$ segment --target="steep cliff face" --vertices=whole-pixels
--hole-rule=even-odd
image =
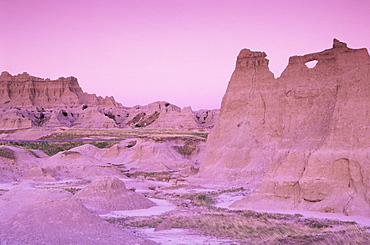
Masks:
[[[0,129],[15,129],[33,127],[60,127],[99,128],[134,128],[138,127],[190,129],[200,128],[209,129],[213,127],[214,123],[217,118],[218,110],[202,110],[203,117],[194,116],[198,112],[193,112],[190,107],[182,109],[177,106],[165,101],[154,102],[145,106],[125,107],[115,101],[113,97],[108,97],[103,98],[94,94],[90,94],[83,92],[75,77],[62,78],[56,80],[44,79],[31,76],[26,73],[14,76],[4,71],[0,77],[0,109],[2,112],[0,116]]]
[[[204,163],[201,168],[200,179],[204,179],[207,181],[210,177],[220,182],[239,184],[255,184],[262,176],[266,168],[271,162],[271,156],[274,150],[274,142],[270,139],[279,135],[279,132],[275,132],[274,123],[278,119],[274,116],[280,114],[276,112],[276,103],[278,95],[275,90],[277,90],[277,83],[268,67],[268,61],[264,52],[253,52],[247,49],[243,49],[238,56],[235,70],[233,73],[225,95],[222,101],[220,115],[207,140],[207,152]]]
[[[84,93],[78,83],[77,79],[74,77],[70,77],[66,78],[62,77],[54,80],[38,78],[25,73],[14,76],[11,75],[7,72],[2,72],[0,78],[0,104],[2,108],[13,108],[17,107],[28,108],[33,107],[52,108],[56,108],[60,107],[67,108],[79,107],[83,105],[98,106],[106,106],[115,107],[121,105],[114,101],[114,97],[106,97],[104,98],[91,94]]]
[[[334,39],[333,48],[312,54],[290,57],[288,66],[279,79],[273,79],[266,66],[263,72],[259,66],[246,66],[243,71],[240,66],[243,62],[239,54],[236,68],[223,101],[220,118],[209,138],[207,155],[200,173],[206,177],[205,171],[212,171],[216,175],[211,178],[257,187],[252,195],[231,205],[238,208],[281,209],[299,209],[326,212],[343,212],[350,215],[370,215],[370,158],[367,150],[370,145],[370,58],[366,49],[349,49],[346,44]],[[309,68],[304,64],[313,60],[319,61],[314,68]],[[239,91],[233,93],[231,88],[239,83],[244,85],[239,85]],[[255,57],[251,64],[259,64]],[[253,53],[249,59],[261,53]],[[244,77],[239,81],[237,74]],[[237,124],[235,118],[243,122]]]

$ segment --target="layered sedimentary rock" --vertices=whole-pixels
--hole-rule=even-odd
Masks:
[[[0,116],[0,129],[15,129],[33,127],[65,127],[88,128],[134,128],[138,127],[159,128],[168,128],[189,129],[200,128],[209,129],[213,126],[218,114],[218,110],[203,110],[200,113],[192,111],[190,107],[182,109],[177,106],[165,101],[154,102],[145,106],[125,107],[115,101],[113,97],[102,97],[86,93],[80,87],[76,78],[72,77],[62,77],[55,80],[45,79],[32,76],[25,73],[14,76],[5,71],[0,74],[0,108],[2,112]],[[198,113],[202,115],[194,116]]]
[[[44,79],[32,76],[31,76],[25,72],[15,76],[10,75],[8,72],[2,72],[0,78],[0,104],[2,108],[29,107],[55,108],[60,107],[79,107],[83,105],[87,105],[96,106],[100,105],[114,107],[121,105],[114,101],[114,97],[107,97],[103,98],[94,94],[88,94],[82,91],[75,77],[59,78],[56,80]]]
[[[0,128],[3,129],[12,129],[25,128],[29,128],[32,126],[32,122],[29,118],[25,118],[19,111],[20,110],[12,109],[8,110],[4,109],[0,110]]]
[[[235,70],[232,76],[225,95],[222,102],[220,114],[218,121],[208,137],[207,144],[207,151],[205,159],[200,172],[200,179],[206,181],[210,177],[215,180],[227,183],[231,182],[241,184],[255,185],[261,178],[264,172],[271,161],[270,156],[274,151],[273,143],[270,137],[263,132],[267,130],[276,134],[272,128],[274,123],[268,120],[275,120],[276,110],[276,98],[272,98],[268,101],[265,97],[271,96],[276,97],[277,83],[273,75],[268,68],[268,61],[264,52],[253,52],[247,49],[243,49],[240,53],[238,57]]]
[[[238,57],[236,67],[223,100],[220,117],[209,137],[204,165],[200,171],[200,176],[214,180],[234,183],[258,188],[250,196],[231,205],[238,208],[281,209],[297,209],[326,212],[343,212],[349,215],[370,215],[370,161],[368,151],[370,144],[370,57],[366,49],[349,49],[346,44],[334,39],[333,48],[316,53],[291,57],[287,67],[279,78],[275,80],[268,67],[265,53],[242,50]],[[304,64],[314,60],[318,61],[314,68],[309,68]]]
[[[119,127],[128,128],[140,128],[144,127],[149,128],[164,128],[187,129],[192,129],[201,128],[208,129],[212,128],[217,118],[219,110],[216,109],[210,110],[193,111],[190,107],[181,108],[166,101],[157,101],[144,106],[137,105],[132,108],[114,108],[104,109],[104,114],[114,120]]]

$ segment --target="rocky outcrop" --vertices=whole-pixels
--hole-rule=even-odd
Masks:
[[[208,129],[212,128],[216,119],[217,110],[203,110],[199,113],[192,111],[190,107],[182,109],[177,106],[165,101],[154,102],[145,106],[124,107],[115,101],[113,97],[107,97],[103,98],[94,94],[88,94],[83,92],[77,81],[77,79],[73,77],[66,78],[62,77],[56,80],[45,79],[32,76],[25,73],[14,76],[5,71],[0,75],[0,106],[2,113],[0,116],[0,129],[15,129],[33,127],[64,127],[87,128],[138,128],[136,127],[191,129],[200,128]]]
[[[25,184],[21,184],[0,197],[0,238],[1,244],[106,244],[157,244],[157,243],[144,239],[128,231],[125,231],[114,226],[105,221],[84,207],[81,202],[72,197],[72,194],[60,189],[41,189],[31,186]]]
[[[6,182],[19,181],[20,177],[30,170],[31,168],[36,167],[41,165],[41,160],[38,155],[32,151],[23,149],[17,147],[9,146],[0,146],[0,182]]]
[[[77,79],[74,77],[61,77],[56,80],[44,79],[32,76],[26,73],[27,72],[14,76],[5,71],[1,73],[0,80],[0,104],[2,108],[14,108],[18,107],[23,108],[30,108],[34,107],[47,108],[63,108],[80,107],[84,105],[91,106],[99,106],[116,107],[121,105],[115,101],[113,97],[106,97],[104,98],[91,94],[84,93],[78,83]]]
[[[166,101],[157,101],[144,106],[137,105],[132,108],[118,108],[104,109],[104,114],[114,120],[119,127],[126,128],[163,128],[186,129],[195,129],[199,128],[208,129],[212,128],[217,118],[219,110],[216,109],[212,110],[193,111],[190,107],[181,108]]]
[[[291,57],[287,66],[280,78],[275,79],[269,70],[265,53],[242,50],[238,57],[236,67],[223,100],[220,117],[209,137],[204,165],[200,170],[200,176],[207,179],[240,184],[257,188],[250,196],[233,204],[235,208],[282,209],[297,209],[326,212],[342,212],[349,215],[363,215],[370,216],[370,178],[369,171],[370,161],[367,151],[370,145],[369,135],[370,95],[370,57],[366,49],[349,49],[346,44],[334,39],[333,48],[316,53]],[[314,60],[318,61],[315,67],[309,68],[304,64]]]
[[[90,181],[103,176],[107,176],[124,177],[121,171],[113,167],[109,164],[101,161],[94,157],[93,151],[95,147],[86,143],[85,145],[76,148],[76,150],[72,150],[60,152],[44,160],[41,165],[42,171],[57,180],[76,179],[82,179]]]
[[[140,194],[127,189],[123,181],[119,180],[118,178],[108,177],[103,177],[98,179],[97,179],[76,194],[75,197],[81,200],[84,205],[91,210],[99,212],[105,212],[121,210],[146,209],[155,206],[156,204]]]
[[[268,61],[264,52],[253,52],[247,49],[243,49],[240,53],[238,57],[235,70],[232,76],[225,95],[222,102],[219,119],[218,120],[208,137],[207,144],[207,152],[199,174],[199,180],[206,182],[211,178],[220,182],[245,185],[255,185],[262,177],[265,170],[270,163],[274,148],[270,137],[262,132],[271,129],[273,122],[267,121],[275,118],[276,112],[276,99],[272,98],[267,101],[266,97],[272,95],[273,97],[277,96],[277,84],[272,73],[268,70]]]
[[[147,128],[166,128],[187,129],[195,129],[199,127],[198,123],[197,123],[195,118],[193,112],[190,107],[186,107],[179,111],[181,112],[176,111],[172,111],[165,113],[160,113],[157,120],[152,124]]]
[[[219,109],[207,110],[202,109],[204,110],[199,110],[194,112],[194,114],[197,120],[198,125],[201,127],[209,128],[213,128],[213,127],[219,116],[220,111]]]
[[[203,160],[204,156],[205,143],[200,140],[187,140],[177,139],[173,140],[147,139],[130,139],[119,143],[106,150],[101,156],[106,161],[108,161],[113,164],[124,164],[126,168],[132,170],[153,172],[156,171],[181,170],[188,167],[196,166]]]
[[[16,109],[12,109],[8,110],[4,109],[0,110],[0,128],[3,129],[14,129],[25,128],[29,128],[32,126],[32,122],[30,119],[26,118]]]

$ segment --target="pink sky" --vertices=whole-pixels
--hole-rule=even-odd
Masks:
[[[270,61],[270,70],[278,77],[286,66],[289,57],[323,50],[331,47],[333,37],[348,43],[349,47],[357,48],[364,47],[370,48],[370,1],[316,0],[308,1],[292,0],[288,1],[186,0],[132,0],[122,1],[70,0],[57,1],[49,0],[0,0],[0,71],[6,70],[15,75],[25,71],[34,76],[55,79],[62,76],[76,76],[84,91],[104,96],[111,95],[125,106],[142,105],[161,100],[165,100],[182,107],[191,105],[193,109],[210,108],[218,108],[235,64],[236,57],[242,48],[265,51]]]

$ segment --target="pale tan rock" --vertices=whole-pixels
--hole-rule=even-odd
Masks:
[[[0,108],[0,128],[3,129],[14,129],[29,128],[32,126],[32,122],[30,119],[22,117],[22,115],[20,111],[16,109],[7,110],[3,109],[2,111]]]
[[[29,150],[22,149],[17,147],[9,146],[0,146],[0,182],[10,182],[18,180],[22,176],[30,170],[31,168],[40,166],[42,161],[36,154]]]
[[[28,172],[21,177],[21,180],[30,180],[38,182],[55,182],[56,180],[52,175],[52,174],[45,169],[43,169],[39,167],[32,167]]]
[[[168,140],[163,140],[157,141],[153,139],[144,139],[136,139],[134,144],[131,140],[122,142],[113,146],[109,149],[102,151],[101,156],[102,161],[108,161],[112,163],[123,164],[129,169],[140,171],[159,171],[178,170],[192,166],[199,162],[200,163],[204,156],[204,149],[205,147],[204,142],[196,142],[193,151],[187,155],[180,153],[176,147],[184,146],[184,142],[176,142]]]
[[[84,92],[79,85],[77,79],[73,77],[66,78],[62,77],[55,80],[46,79],[35,77],[25,73],[14,76],[5,71],[0,75],[0,107],[4,113],[2,118],[0,114],[0,129],[16,129],[30,127],[69,127],[92,128],[134,128],[138,127],[161,128],[175,128],[188,129],[203,128],[208,129],[212,127],[216,118],[212,110],[204,110],[204,115],[196,117],[194,112],[189,108],[182,109],[177,106],[165,101],[157,101],[144,106],[124,107],[115,101],[113,97],[101,97],[94,94],[89,94]],[[4,115],[10,111],[10,117]]]
[[[184,107],[180,112],[176,111],[164,111],[160,113],[156,121],[147,127],[150,128],[165,128],[186,129],[195,129],[199,127],[194,116],[194,114],[191,108],[192,107]]]
[[[13,108],[17,107],[28,108],[34,107],[51,108],[63,107],[67,108],[74,107],[80,107],[84,105],[96,106],[100,105],[113,107],[122,106],[116,102],[113,97],[108,97],[104,98],[91,94],[84,93],[78,83],[76,77],[70,77],[66,78],[62,77],[54,80],[38,78],[25,73],[14,76],[12,76],[7,72],[2,72],[0,79],[0,105],[4,108]]]
[[[79,148],[76,150],[72,149],[68,151],[60,152],[50,157],[43,160],[41,167],[55,178],[58,180],[75,179],[93,180],[100,177],[105,176],[112,176],[121,177],[125,176],[120,171],[109,164],[98,159],[92,154],[88,152],[85,152]]]
[[[1,118],[0,121],[0,128],[3,129],[13,129],[30,128],[31,126],[31,120],[24,118]]]
[[[186,107],[182,109],[168,102],[162,101],[158,101],[152,103],[145,106],[136,106],[126,111],[127,113],[125,121],[121,119],[120,124],[124,127],[126,125],[132,128],[142,127],[153,128],[165,128],[188,129],[194,129],[199,127],[193,112],[190,107]]]
[[[103,114],[96,108],[90,107],[91,108],[87,108],[83,113],[82,112],[78,119],[73,122],[72,127],[83,128],[113,128],[117,127],[117,126],[114,120],[108,117]]]
[[[274,141],[265,131],[271,131],[271,134],[279,134],[271,127],[277,119],[275,119],[276,111],[276,99],[272,98],[268,100],[266,97],[271,96],[276,97],[277,84],[272,73],[268,70],[268,61],[264,52],[253,52],[247,49],[243,49],[240,53],[237,60],[235,70],[233,73],[225,95],[222,102],[219,118],[208,137],[207,144],[207,152],[203,163],[200,169],[198,181],[205,183],[212,181],[216,181],[221,184],[225,183],[238,185],[242,184],[246,184],[254,186],[259,182],[271,161],[271,155],[274,150]]]
[[[334,39],[333,48],[316,53],[290,57],[288,65],[279,79],[274,79],[269,71],[263,53],[242,50],[238,57],[237,64],[222,104],[220,117],[209,137],[206,157],[199,176],[206,178],[205,182],[215,180],[226,183],[243,184],[248,187],[258,187],[250,196],[233,204],[233,208],[258,209],[296,209],[325,212],[342,212],[349,215],[361,215],[370,216],[370,190],[369,159],[367,151],[370,145],[369,135],[370,95],[370,57],[366,49],[351,49],[344,43]],[[319,61],[314,68],[309,68],[304,64],[313,60]]]
[[[35,127],[31,127],[31,128],[15,130],[13,131],[5,132],[2,134],[0,134],[0,138],[2,139],[19,140],[34,140],[38,139],[43,136],[47,135],[51,133],[61,131],[61,129],[59,128],[51,128]]]
[[[109,177],[105,176],[95,180],[90,184],[76,194],[75,197],[80,199],[85,206],[90,209],[100,212],[107,212],[112,211],[123,210],[146,209],[155,206],[156,204],[140,194],[127,189],[123,181],[113,177]]]
[[[199,127],[208,128],[213,128],[213,127],[219,116],[220,110],[218,109],[208,110],[204,110],[204,109],[202,110],[194,111],[194,114],[197,120],[198,125]]]
[[[85,208],[76,198],[72,198],[73,195],[63,190],[53,189],[40,189],[22,184],[14,188],[0,197],[0,240],[2,244],[46,244],[50,245],[65,244],[157,244],[131,233],[118,228],[110,224]]]

